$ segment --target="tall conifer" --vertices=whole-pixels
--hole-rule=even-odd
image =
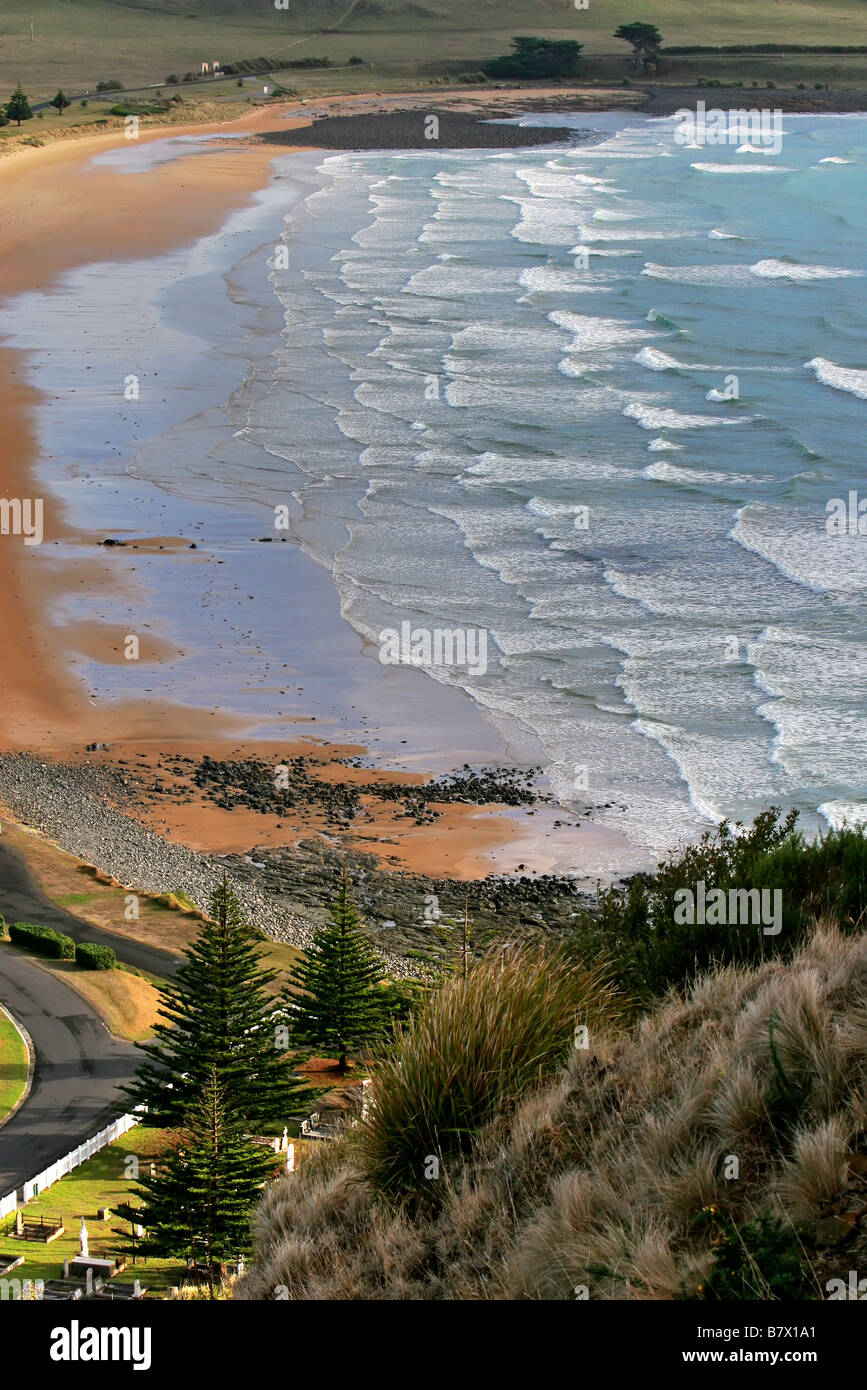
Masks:
[[[161,987],[162,1004],[153,1039],[139,1045],[146,1059],[125,1093],[130,1103],[147,1105],[151,1124],[170,1127],[180,1125],[190,1104],[202,1095],[206,1080],[214,1069],[218,1084],[225,1089],[227,1104],[251,1126],[283,1120],[298,1103],[286,1054],[276,1046],[275,1021],[276,1000],[264,991],[275,975],[261,965],[260,938],[244,923],[237,897],[225,881],[211,894],[211,921],[205,923],[198,938],[186,949],[187,962],[178,969],[176,980]]]
[[[348,1053],[373,1041],[383,1030],[383,1003],[378,984],[385,971],[362,933],[357,911],[350,895],[346,877],[341,880],[337,898],[331,910],[332,922],[315,931],[313,943],[306,957],[293,969],[293,983],[304,993],[284,995],[294,1034],[300,1042],[325,1047],[338,1056],[339,1073],[346,1073]]]
[[[218,1083],[216,1068],[212,1068],[198,1100],[190,1108],[176,1145],[150,1174],[141,1176],[135,1195],[141,1200],[118,1209],[121,1216],[144,1228],[145,1235],[136,1242],[136,1253],[164,1258],[183,1256],[205,1265],[212,1298],[214,1293],[215,1269],[221,1263],[250,1251],[250,1214],[263,1185],[275,1171],[274,1153],[268,1148],[244,1138],[244,1123],[227,1102],[226,1088]]]

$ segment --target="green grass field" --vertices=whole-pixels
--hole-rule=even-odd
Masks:
[[[89,1237],[89,1253],[99,1257],[118,1256],[130,1238],[130,1226],[113,1215],[105,1222],[97,1221],[97,1210],[103,1206],[113,1210],[130,1196],[135,1184],[124,1176],[126,1160],[134,1155],[141,1165],[158,1157],[166,1147],[165,1132],[138,1126],[55,1184],[43,1195],[28,1203],[22,1211],[27,1220],[61,1217],[65,1229],[63,1235],[49,1244],[22,1240],[6,1235],[14,1218],[5,1218],[0,1229],[0,1254],[26,1255],[24,1264],[15,1269],[9,1277],[17,1279],[45,1280],[61,1277],[63,1261],[78,1255],[80,1220],[84,1215]],[[183,1262],[153,1259],[137,1260],[133,1267],[130,1257],[121,1279],[130,1283],[137,1277],[155,1296],[164,1296],[169,1287],[179,1283],[184,1269]]]
[[[407,87],[443,74],[455,76],[506,50],[513,33],[537,33],[550,37],[579,39],[585,46],[588,79],[616,81],[628,71],[628,48],[611,36],[618,24],[637,18],[657,24],[668,44],[751,44],[763,42],[852,45],[864,41],[864,0],[713,0],[698,7],[690,0],[593,0],[587,10],[577,10],[571,0],[489,0],[469,7],[452,0],[293,0],[289,9],[277,10],[270,0],[17,0],[4,0],[0,17],[0,94],[21,80],[36,101],[51,97],[59,84],[75,93],[95,88],[96,81],[117,78],[130,88],[161,83],[169,73],[200,72],[201,63],[267,56],[327,56],[341,65],[356,54],[365,66],[314,73],[289,69],[280,80],[304,93]],[[862,85],[867,79],[865,55],[797,55],[768,57],[699,55],[667,59],[657,76],[660,81],[691,83],[697,76],[729,77],[733,80],[773,79],[780,85],[813,78],[841,87]],[[187,88],[188,92],[228,93],[235,83],[208,81]]]
[[[0,1121],[1,1123],[20,1100],[27,1082],[29,1056],[26,1044],[7,1013],[0,1008]]]

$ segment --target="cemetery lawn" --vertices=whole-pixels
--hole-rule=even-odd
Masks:
[[[113,1211],[121,1202],[128,1200],[136,1184],[124,1176],[125,1159],[134,1154],[141,1165],[157,1158],[167,1147],[167,1131],[137,1126],[22,1208],[25,1219],[31,1221],[44,1215],[47,1220],[63,1217],[64,1235],[49,1244],[19,1240],[7,1234],[14,1226],[14,1217],[5,1218],[0,1226],[0,1254],[25,1254],[25,1263],[14,1271],[15,1278],[45,1280],[61,1277],[63,1260],[79,1254],[80,1217],[84,1216],[89,1236],[89,1254],[104,1257],[121,1255],[130,1238],[130,1226],[113,1214],[104,1222],[97,1220],[97,1208],[107,1207]],[[127,1268],[119,1277],[124,1283],[139,1279],[150,1297],[164,1297],[170,1286],[179,1284],[185,1272],[185,1262],[138,1257],[134,1266],[127,1254]]]
[[[29,1054],[27,1046],[8,1014],[0,1007],[0,1124],[21,1099],[27,1083],[29,1060]]]

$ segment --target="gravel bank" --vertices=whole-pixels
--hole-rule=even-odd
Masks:
[[[94,764],[73,765],[49,764],[29,754],[0,755],[0,796],[16,818],[36,829],[69,852],[102,870],[133,890],[156,895],[181,890],[203,911],[207,911],[210,893],[225,872],[251,924],[271,939],[304,948],[310,945],[315,920],[292,909],[272,893],[265,895],[253,880],[254,870],[244,863],[234,864],[231,857],[201,855],[164,839],[119,808],[130,798],[126,779],[114,770]],[[401,978],[417,973],[404,958],[376,946],[389,973]]]

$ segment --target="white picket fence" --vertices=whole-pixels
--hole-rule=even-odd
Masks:
[[[75,1169],[105,1147],[112,1143],[140,1122],[140,1115],[127,1113],[23,1184],[23,1202],[29,1202],[35,1195],[40,1195],[55,1182]],[[14,1213],[18,1204],[18,1189],[0,1198],[0,1218]]]

